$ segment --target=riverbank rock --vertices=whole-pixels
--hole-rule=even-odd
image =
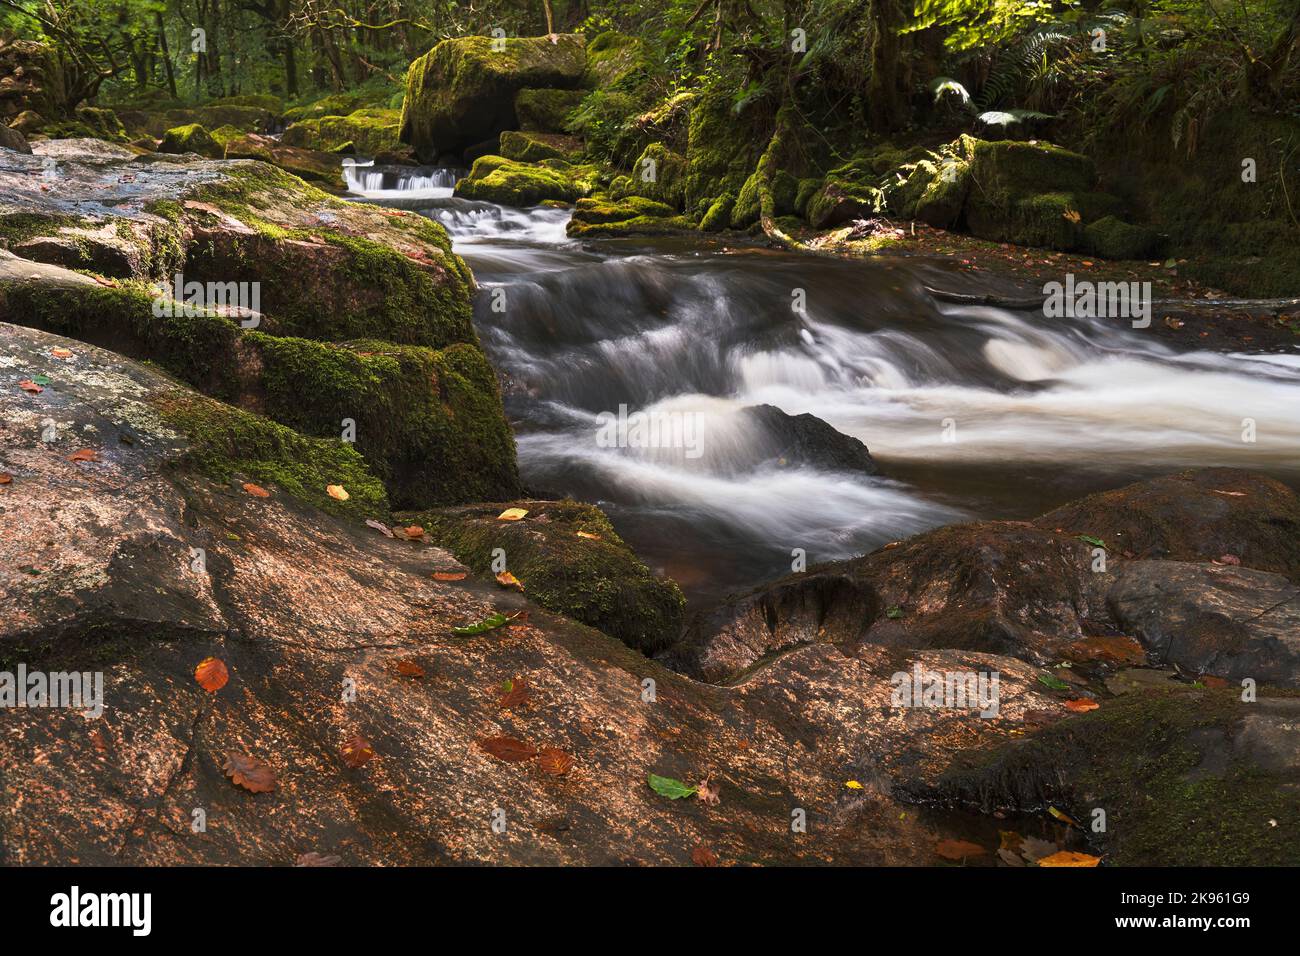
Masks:
[[[59,191],[40,192],[41,176],[26,176],[22,165],[0,168],[0,228],[18,255],[0,275],[0,316],[148,359],[199,390],[313,436],[354,443],[400,508],[518,496],[514,444],[493,371],[479,347],[468,307],[472,279],[439,225],[417,215],[338,201],[269,166],[244,162],[140,162],[88,166],[66,162],[57,168]],[[92,268],[100,280],[75,280],[54,267]],[[22,273],[26,260],[42,260],[47,267],[36,282]],[[194,302],[186,284],[197,283],[202,295]]]
[[[587,93],[582,90],[541,88],[524,88],[517,92],[514,103],[519,129],[526,132],[563,133],[568,131],[570,114],[581,105]]]
[[[551,610],[596,628],[649,655],[678,640],[685,601],[675,582],[652,573],[619,537],[602,512],[594,506],[571,501],[521,500],[405,514],[399,520],[423,527],[431,542],[444,547],[475,572],[491,576],[502,561],[529,597]],[[522,510],[523,515],[506,521],[499,516]]]
[[[372,157],[382,154],[396,155],[410,150],[399,138],[401,115],[399,110],[369,107],[352,112],[345,116],[326,116],[303,119],[289,125],[283,133],[282,140],[285,145],[326,152],[340,152],[351,146],[351,152]]]
[[[891,673],[912,667],[910,658],[848,657],[830,646],[801,647],[735,689],[701,685],[664,669],[608,636],[545,611],[522,594],[475,575],[423,536],[389,535],[359,520],[382,506],[382,489],[346,443],[305,439],[264,419],[200,397],[155,371],[85,343],[7,325],[0,335],[0,511],[0,658],[5,668],[102,672],[104,712],[89,719],[70,709],[31,707],[8,711],[0,751],[7,784],[0,796],[4,864],[286,865],[312,853],[348,864],[618,864],[935,863],[931,847],[953,833],[899,807],[890,794],[903,772],[935,778],[963,748],[1006,741],[1026,710],[1054,708],[1025,665],[984,655],[927,654],[924,667],[1001,672],[999,714],[985,719],[965,709],[891,708]],[[668,799],[646,785],[651,772],[717,791],[717,801]],[[266,787],[240,787],[227,768],[244,760],[267,769]],[[497,614],[518,615],[500,628],[460,636],[453,631]],[[226,677],[200,687],[195,671],[213,657]],[[19,378],[48,377],[40,394],[16,388]],[[335,480],[353,492],[346,502],[325,493]],[[806,833],[790,828],[796,810],[807,822]],[[194,831],[196,807],[207,825]]]
[[[531,206],[547,201],[572,202],[587,195],[595,188],[598,171],[592,166],[576,166],[557,159],[544,160],[535,164],[519,162],[495,155],[484,155],[474,160],[469,175],[457,181],[454,194],[463,198],[514,206]]]
[[[811,414],[790,415],[770,404],[742,408],[740,414],[763,432],[764,438],[755,444],[755,456],[782,467],[805,466],[828,471],[842,471],[862,475],[876,475],[878,469],[867,448],[860,440],[844,434]]]
[[[331,193],[340,194],[346,191],[340,154],[288,145],[274,137],[253,133],[243,133],[231,127],[222,127],[212,132],[213,139],[220,145],[223,159],[254,159],[271,164]]]
[[[32,153],[31,148],[22,132],[11,127],[0,125],[0,148],[26,153]]]
[[[816,566],[700,612],[688,622],[683,641],[664,656],[668,663],[704,680],[727,682],[773,654],[810,642],[826,642],[849,648],[871,644],[907,648],[956,648],[1001,654],[1044,665],[1069,657],[1077,643],[1100,635],[1138,638],[1140,653],[1183,666],[1186,672],[1300,688],[1300,661],[1294,636],[1294,582],[1270,571],[1291,570],[1289,528],[1299,496],[1271,478],[1229,469],[1203,469],[1139,483],[1065,506],[1033,522],[985,522],[949,526],[925,533],[857,559]],[[1251,561],[1268,567],[1251,571]]]
[[[571,34],[554,37],[513,38],[463,37],[445,40],[410,65],[400,124],[400,140],[413,146],[420,159],[429,163],[441,155],[457,154],[504,131],[520,128],[513,101],[521,89],[541,87],[569,89],[580,86],[588,60],[582,35]]]

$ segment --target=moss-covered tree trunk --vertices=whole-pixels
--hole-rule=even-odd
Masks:
[[[906,103],[900,87],[901,31],[906,19],[902,0],[869,0],[871,72],[867,88],[868,112],[873,128],[882,131],[889,131],[902,126],[906,118]]]

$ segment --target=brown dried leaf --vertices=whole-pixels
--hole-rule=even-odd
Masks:
[[[52,357],[64,360],[71,358],[73,354],[71,350],[64,348],[56,347],[51,350]]]
[[[518,709],[527,703],[531,697],[531,689],[526,680],[522,678],[515,678],[502,684],[499,706],[504,709]]]
[[[537,750],[525,742],[506,736],[495,736],[476,740],[477,746],[490,755],[505,762],[523,762],[532,759],[537,756]]]
[[[245,492],[253,496],[261,498],[270,498],[270,492],[260,486],[250,482],[245,482],[242,487]]]
[[[969,857],[985,855],[988,851],[983,847],[968,841],[950,839],[941,841],[936,845],[935,852],[944,859],[959,861]]]
[[[521,592],[524,590],[522,583],[509,571],[503,571],[496,574],[495,577],[500,586],[508,588],[513,588]]]
[[[699,844],[693,849],[691,857],[692,861],[696,866],[703,867],[712,867],[718,865],[718,860],[715,853],[707,846],[703,844]]]
[[[1141,643],[1134,638],[1126,636],[1094,636],[1081,639],[1070,644],[1066,649],[1066,656],[1075,661],[1098,661],[1108,663],[1121,663],[1140,664],[1146,662],[1146,653]]]
[[[1094,710],[1099,709],[1100,705],[1095,700],[1083,698],[1083,699],[1068,700],[1064,702],[1064,706],[1069,710],[1075,713],[1083,713]]]
[[[709,806],[717,806],[720,802],[720,790],[716,785],[712,785],[708,777],[697,785],[696,792],[696,797]]]
[[[196,668],[194,674],[196,682],[208,692],[215,693],[225,686],[229,678],[228,670],[223,661],[215,657],[208,657],[199,663]]]
[[[327,485],[326,490],[327,494],[336,500],[343,501],[349,500],[350,496],[343,486],[339,485]]]
[[[269,766],[248,755],[236,752],[227,753],[223,767],[224,772],[235,784],[253,793],[271,792],[278,786],[276,776]]]
[[[538,766],[546,773],[553,776],[564,776],[573,766],[575,761],[571,755],[559,748],[549,747],[540,750],[538,756]]]
[[[45,389],[30,379],[24,379],[18,383],[18,387],[23,390],[32,394],[39,394]]]
[[[393,669],[399,676],[417,678],[423,678],[426,674],[425,669],[414,660],[403,658],[394,662]]]
[[[89,448],[82,448],[67,457],[70,462],[96,462],[100,460],[98,452]]]
[[[360,734],[356,734],[345,742],[342,746],[341,751],[344,762],[349,768],[356,769],[361,767],[375,757],[375,752],[369,741]]]
[[[444,582],[454,582],[464,580],[467,576],[467,572],[447,571],[436,571],[432,573],[432,578],[437,581]]]
[[[498,515],[497,520],[508,521],[518,521],[525,517],[528,513],[528,509],[514,508],[508,508]]]
[[[294,867],[333,867],[338,865],[341,861],[341,857],[337,855],[323,855],[314,851],[298,855]]]
[[[0,472],[0,485],[6,485],[12,482],[12,475],[7,472]]]

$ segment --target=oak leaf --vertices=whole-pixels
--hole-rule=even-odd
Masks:
[[[478,747],[490,755],[505,762],[522,762],[530,760],[537,756],[537,750],[525,742],[506,736],[496,736],[485,738],[480,738],[476,743]]]
[[[269,766],[248,755],[236,752],[227,753],[223,766],[224,773],[236,784],[253,793],[273,792],[277,785],[276,776]]]

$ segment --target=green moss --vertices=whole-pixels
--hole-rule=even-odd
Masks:
[[[566,135],[515,131],[501,132],[499,141],[500,155],[508,159],[519,162],[534,163],[549,159],[559,159],[570,161],[577,158],[581,150],[580,141]]]
[[[461,509],[410,514],[401,518],[424,527],[432,539],[477,573],[492,573],[493,548],[504,549],[508,568],[522,583],[526,593],[544,607],[597,628],[646,653],[655,653],[677,640],[685,601],[674,581],[654,575],[621,540],[598,507],[570,501],[549,502],[523,501],[509,503],[528,509],[530,515],[517,522],[498,521],[496,517],[507,503]],[[579,531],[598,538],[579,537]]]
[[[585,224],[595,224],[625,221],[639,216],[668,217],[674,214],[672,207],[660,202],[640,196],[629,196],[617,201],[604,201],[591,198],[579,199],[576,204],[573,218]]]
[[[175,395],[154,401],[157,410],[168,425],[185,435],[189,443],[181,458],[183,466],[192,467],[218,482],[249,481],[272,489],[277,488],[302,502],[329,513],[356,519],[386,517],[390,509],[382,483],[372,475],[356,450],[342,441],[304,437],[293,430],[246,411],[198,396]],[[327,485],[343,485],[350,498],[339,502],[325,492]]]
[[[727,192],[738,194],[758,160],[761,144],[768,142],[747,115],[736,116],[727,97],[715,94],[703,94],[692,102],[688,129],[687,166],[683,184],[686,210],[693,215],[702,216],[718,197]]]
[[[639,38],[612,30],[600,33],[587,44],[586,53],[587,66],[586,77],[588,85],[600,88],[615,88],[637,83],[649,68],[644,46]]]
[[[580,106],[586,95],[586,91],[562,89],[538,89],[529,88],[518,91],[514,103],[516,116],[521,130],[529,132],[563,132],[567,130],[571,114]]]
[[[1146,259],[1157,252],[1158,238],[1152,230],[1126,223],[1113,216],[1107,216],[1092,223],[1085,228],[1085,247],[1090,253],[1109,259]]]
[[[466,198],[516,206],[536,205],[544,200],[574,201],[592,191],[590,182],[566,172],[541,166],[518,163],[499,156],[484,156],[475,160],[469,176],[458,181],[455,188],[456,195]]]
[[[287,145],[323,151],[337,151],[344,143],[352,143],[357,152],[369,156],[400,151],[405,147],[399,140],[400,114],[397,110],[371,107],[355,111],[345,116],[330,115],[300,120],[292,124],[283,132],[282,141]]]
[[[159,148],[160,152],[177,154],[194,153],[211,158],[220,158],[224,152],[224,147],[200,124],[195,123],[169,129],[164,135]]]
[[[707,209],[700,222],[699,227],[703,232],[717,232],[728,228],[736,201],[736,196],[729,192],[724,194],[711,205]]]

